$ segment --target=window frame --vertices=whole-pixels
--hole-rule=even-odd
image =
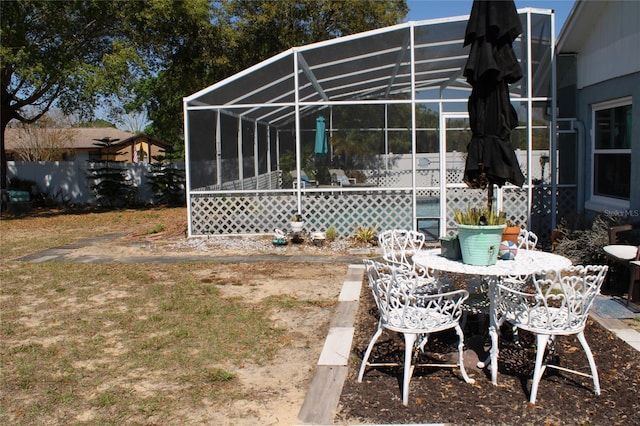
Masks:
[[[627,106],[633,107],[632,96],[619,98],[593,104],[591,108],[591,162],[590,185],[590,195],[588,205],[609,206],[619,208],[630,208],[631,189],[626,199],[618,198],[611,196],[599,195],[595,193],[596,181],[596,156],[604,154],[623,154],[628,155],[631,160],[632,153],[632,144],[627,148],[596,149],[596,144],[597,127],[596,113],[606,110],[611,110],[618,107]],[[628,185],[631,186],[631,178]]]

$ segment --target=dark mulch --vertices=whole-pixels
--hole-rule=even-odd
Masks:
[[[470,349],[465,352],[467,371],[476,380],[476,384],[466,384],[456,369],[416,368],[410,383],[409,406],[403,406],[401,399],[402,367],[367,369],[362,384],[356,381],[363,353],[377,325],[377,310],[368,287],[364,286],[358,315],[348,376],[342,392],[336,423],[367,423],[380,424],[437,423],[499,425],[640,425],[640,353],[590,319],[585,333],[594,355],[600,378],[601,396],[594,395],[592,379],[555,370],[548,369],[541,381],[535,406],[528,404],[529,392],[535,354],[534,336],[520,331],[520,345],[515,345],[509,328],[503,328],[500,343],[500,361],[497,387],[491,384],[488,372],[475,368],[477,357],[486,347],[484,338],[477,336],[477,331],[484,329],[471,321],[467,322],[468,335],[465,342]],[[588,362],[576,337],[559,337],[556,352],[558,365],[589,372]],[[404,353],[403,336],[385,331],[373,351],[371,361],[387,360],[400,361]],[[450,358],[455,356],[455,334],[446,332],[432,337],[429,347],[432,352],[445,350]]]

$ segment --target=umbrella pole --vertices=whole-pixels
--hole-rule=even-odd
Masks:
[[[491,183],[489,183],[487,189],[488,199],[487,203],[488,209],[488,211],[492,211],[493,197],[494,191],[493,184]]]

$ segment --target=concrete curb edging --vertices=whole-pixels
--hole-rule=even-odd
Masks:
[[[323,348],[317,364],[315,373],[297,418],[307,424],[333,424],[334,418],[348,370],[348,364],[354,332],[354,325],[364,273],[364,265],[350,264],[345,279]]]

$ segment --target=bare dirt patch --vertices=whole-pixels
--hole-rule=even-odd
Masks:
[[[148,211],[106,212],[82,212],[71,215],[42,214],[16,220],[1,220],[2,248],[0,303],[2,314],[0,354],[3,358],[0,424],[152,424],[287,425],[300,424],[297,415],[311,381],[348,265],[331,261],[332,257],[354,254],[353,249],[364,249],[354,256],[364,257],[376,250],[341,241],[319,247],[307,243],[274,248],[270,236],[255,238],[185,238],[186,209],[160,209]],[[587,380],[567,378],[560,374],[542,380],[537,407],[526,405],[526,391],[530,370],[501,370],[497,387],[492,386],[482,371],[472,371],[477,383],[469,386],[448,370],[417,371],[411,383],[411,405],[406,409],[400,403],[399,370],[368,371],[364,383],[355,383],[359,360],[376,326],[375,308],[365,286],[356,326],[352,359],[336,422],[346,423],[419,423],[449,421],[459,424],[639,424],[640,410],[637,397],[640,385],[637,352],[595,323],[590,323],[587,335],[598,364],[603,394],[596,398]],[[242,361],[224,360],[206,364],[198,353],[217,348],[198,344],[210,335],[206,327],[184,330],[179,321],[169,332],[184,339],[177,352],[171,355],[166,330],[128,326],[162,321],[180,307],[170,305],[175,286],[204,299],[217,297],[226,301],[241,300],[240,308],[249,311],[267,306],[269,326],[281,331],[270,338],[273,351],[257,357],[236,347]],[[109,265],[82,265],[76,262],[39,265],[12,260],[30,253],[109,233],[119,236],[65,251],[66,262],[104,256],[113,260]],[[264,254],[327,256],[327,263],[300,263],[284,262],[225,264],[206,262],[212,256],[256,256]],[[166,265],[157,263],[127,264],[132,258],[199,257],[202,261]],[[378,356],[402,357],[404,345],[396,336],[387,340]],[[586,363],[573,340],[560,347],[568,364]],[[148,352],[148,360],[131,362],[132,340],[145,339],[139,350]],[[504,338],[503,354],[524,355]],[[196,322],[197,313],[177,311],[182,322]],[[231,373],[234,377],[227,382],[219,379],[218,371]],[[92,356],[83,355],[86,346],[96,346]],[[50,356],[65,362],[40,364]],[[88,315],[97,315],[97,323],[86,325]]]
[[[3,382],[12,384],[2,391],[2,424],[65,424],[78,422],[128,424],[153,424],[288,425],[300,423],[297,417],[314,372],[348,265],[329,261],[320,263],[288,262],[224,264],[207,262],[210,256],[277,254],[283,255],[314,254],[328,257],[348,254],[347,241],[317,248],[308,242],[275,248],[269,236],[254,238],[185,238],[186,209],[160,210],[95,213],[86,211],[76,215],[35,214],[31,217],[0,221],[3,240],[1,308],[3,312],[2,342]],[[209,330],[190,328],[184,322],[204,321],[198,312],[186,311],[170,325],[168,317],[186,307],[175,306],[178,295],[206,299],[220,298],[253,316],[266,309],[269,333],[274,333],[264,354],[243,353],[241,345],[228,357],[208,364],[200,352],[225,350],[199,342],[208,338]],[[42,265],[12,260],[22,255],[66,245],[63,258]],[[203,260],[172,264],[153,264],[153,257],[196,257]],[[113,233],[113,238],[85,242],[73,248],[78,240]],[[208,309],[217,316],[215,301],[195,305],[197,310]],[[85,264],[74,261],[103,258],[111,259],[108,264]],[[226,324],[232,333],[238,333],[237,340],[248,338],[236,324]],[[148,263],[130,264],[133,257],[152,258]],[[231,373],[231,380],[218,378],[220,372]],[[180,349],[170,348],[184,339]],[[145,350],[150,358],[144,362]]]

